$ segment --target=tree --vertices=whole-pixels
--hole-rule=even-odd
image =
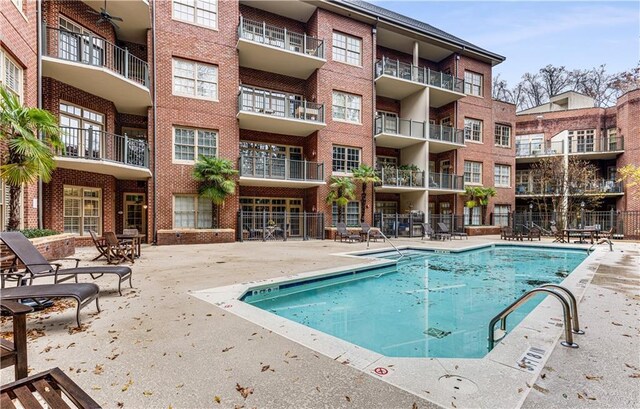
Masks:
[[[335,202],[337,206],[338,214],[338,218],[337,222],[343,222],[343,208],[351,201],[355,199],[355,185],[352,179],[348,177],[343,177],[331,176],[329,186],[331,190],[326,198],[326,203],[331,205]]]
[[[373,167],[363,164],[361,164],[358,168],[353,170],[353,180],[358,183],[361,183],[361,215],[360,219],[363,223],[365,220],[366,194],[367,185],[380,182],[380,179],[377,174]]]
[[[525,73],[522,78],[523,102],[527,108],[538,106],[549,100],[546,93],[544,85],[540,80],[539,74],[535,74]]]
[[[611,106],[616,102],[619,92],[612,86],[615,76],[607,73],[605,64],[598,66],[588,70],[577,70],[573,72],[574,82],[574,90],[591,97],[594,99],[594,106],[601,107]]]
[[[6,230],[17,230],[20,223],[19,205],[21,189],[24,184],[35,183],[39,178],[45,182],[49,182],[56,165],[54,154],[54,149],[63,149],[63,144],[59,136],[59,128],[55,117],[48,111],[41,109],[23,106],[18,97],[4,87],[0,87],[0,143],[6,144],[7,150],[3,156],[0,168],[0,176],[9,187],[10,194],[9,205],[9,218]]]
[[[486,219],[485,217],[486,209],[489,203],[490,198],[495,196],[497,192],[493,187],[471,186],[466,186],[464,195],[469,199],[465,202],[465,206],[472,210],[474,207],[481,206],[481,224],[485,225],[484,224]],[[471,220],[472,216],[470,211],[470,223],[471,225]]]
[[[539,78],[546,95],[550,97],[557,95],[568,89],[573,80],[570,72],[564,66],[556,67],[550,64],[539,70]]]
[[[640,165],[628,164],[617,170],[619,177],[618,181],[622,182],[626,182],[628,187],[632,187],[635,186],[640,185]]]
[[[234,195],[236,186],[235,175],[239,172],[233,168],[233,163],[229,160],[221,158],[200,156],[193,169],[193,179],[200,183],[199,190],[199,195],[204,198],[209,199],[214,205],[219,206],[223,204],[228,196]]]

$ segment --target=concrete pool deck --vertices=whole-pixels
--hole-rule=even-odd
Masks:
[[[97,315],[90,305],[81,312],[85,330],[75,333],[72,310],[29,318],[28,327],[35,338],[29,344],[29,366],[36,372],[58,366],[91,394],[94,399],[106,407],[195,407],[322,408],[417,408],[437,407],[430,401],[395,387],[353,367],[327,357],[193,296],[190,292],[251,281],[256,281],[312,271],[361,264],[368,261],[334,255],[339,252],[365,250],[366,245],[320,241],[298,242],[290,241],[183,246],[144,247],[142,257],[133,265],[135,290],[125,289],[123,298],[117,295],[114,281],[105,276],[96,281],[103,290],[100,301],[103,312]],[[523,385],[523,394],[533,388],[523,405],[527,407],[589,406],[634,407],[640,406],[640,379],[638,314],[640,303],[639,244],[616,242],[612,253],[604,257],[580,305],[581,323],[588,333],[579,339],[580,349],[572,350],[556,346],[540,376],[531,386]],[[433,242],[405,239],[393,240],[399,245],[457,248],[500,240],[491,236],[443,242]],[[95,249],[79,249],[77,256],[86,261],[95,253]],[[11,381],[14,372],[10,368],[1,370],[2,384]],[[245,400],[237,390],[238,386],[254,391]],[[389,247],[384,243],[372,243],[372,249]],[[502,407],[498,401],[492,407]]]

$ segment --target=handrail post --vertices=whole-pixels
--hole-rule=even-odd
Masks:
[[[88,44],[89,53],[88,60],[89,65],[94,65],[93,62],[93,50],[94,46],[93,41],[93,36],[94,35],[90,34],[88,36],[89,39]]]
[[[266,43],[266,22],[263,21],[263,25],[262,40],[263,43]]]
[[[129,53],[128,48],[125,48],[124,51],[124,74],[123,72],[124,77],[128,79],[129,77]]]
[[[571,308],[572,328],[572,333],[582,335],[586,333],[580,329],[578,313],[577,301],[573,293],[565,287],[559,285],[553,284],[545,284],[539,287],[545,288],[546,287],[551,288],[562,291],[568,296],[569,302]]]
[[[87,143],[88,157],[91,158],[93,150],[93,128],[91,125],[87,130],[87,135],[88,139]],[[79,150],[81,145],[79,142],[79,146],[80,145],[78,148]]]

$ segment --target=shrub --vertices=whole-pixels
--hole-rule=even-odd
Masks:
[[[48,229],[23,229],[25,230],[21,230],[21,231],[25,236],[26,237],[30,239],[34,238],[50,236],[59,234],[59,232],[54,230]]]

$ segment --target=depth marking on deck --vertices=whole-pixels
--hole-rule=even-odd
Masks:
[[[534,347],[532,346],[523,354],[517,362],[518,366],[525,369],[530,372],[534,372],[537,367],[541,364],[543,358],[546,353],[546,351],[540,348]]]
[[[375,367],[371,372],[376,375],[379,376],[385,376],[389,374],[390,370],[390,369],[382,367]]]

